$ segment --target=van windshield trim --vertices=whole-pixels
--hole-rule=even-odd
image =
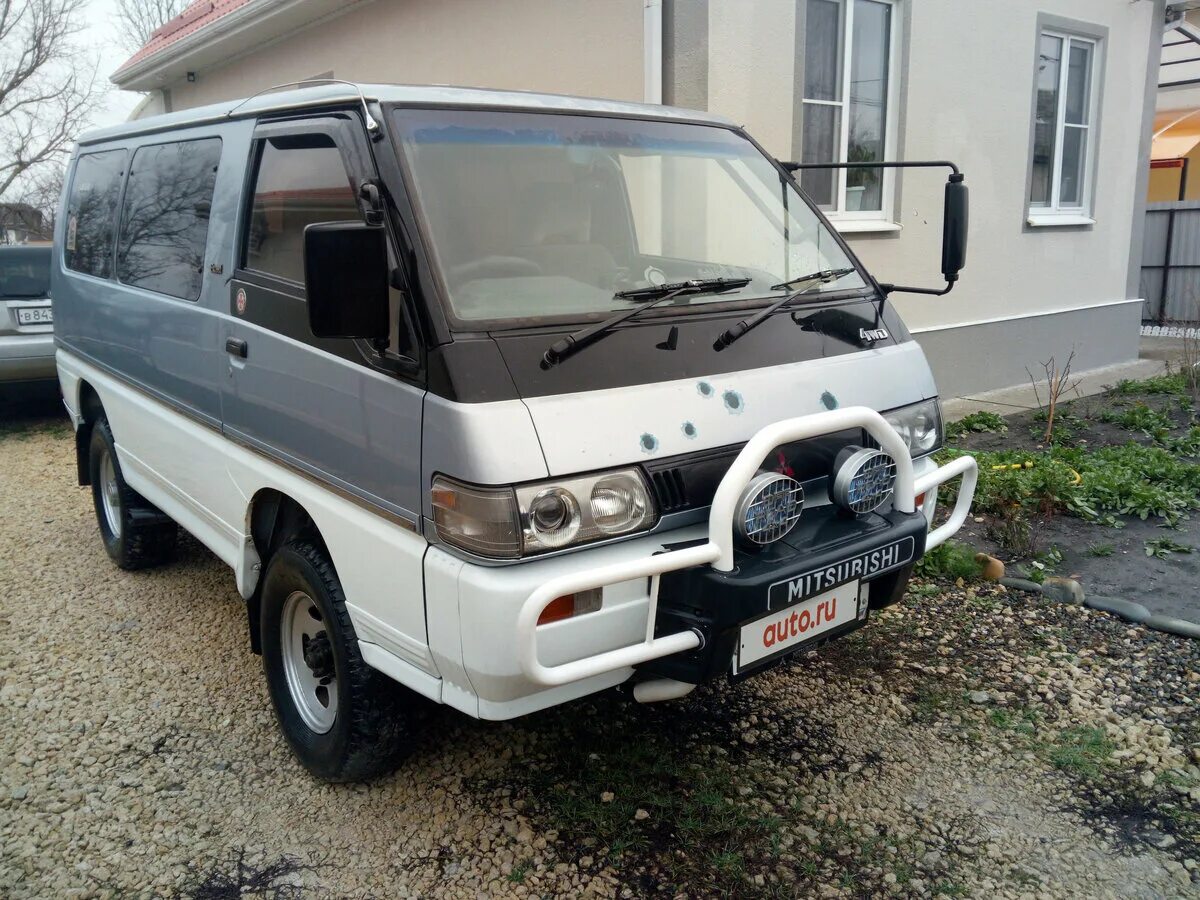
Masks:
[[[437,114],[428,120],[435,127],[455,117],[474,114],[482,118],[509,117],[518,122],[521,117],[611,120],[618,123],[677,128],[706,129],[741,142],[753,151],[753,158],[765,161],[779,181],[785,214],[791,205],[810,218],[829,248],[841,254],[845,265],[853,269],[861,283],[814,293],[804,305],[821,305],[872,298],[881,299],[876,283],[841,236],[815,204],[799,188],[788,172],[739,126],[702,118],[692,119],[589,110],[450,105],[419,103],[385,103],[384,113],[414,225],[425,250],[441,316],[449,333],[460,334],[518,331],[589,324],[605,320],[617,307],[592,310],[484,317],[462,317],[455,308],[429,214],[428,197],[423,196],[406,143],[406,134],[411,124],[404,119],[407,114]],[[703,302],[683,302],[646,313],[635,325],[681,316],[716,315],[755,310],[777,300],[781,294],[762,282],[734,297],[705,298]]]

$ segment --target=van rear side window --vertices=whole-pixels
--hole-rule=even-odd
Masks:
[[[202,285],[208,226],[221,147],[220,139],[213,138],[141,147],[134,154],[123,202],[118,254],[117,277],[123,283],[186,300],[198,300]]]
[[[323,222],[362,220],[349,176],[339,151],[331,139],[324,135],[312,135],[268,139],[262,143],[256,175],[252,208],[247,230],[244,262],[245,268],[304,284],[303,236],[306,225]]]
[[[125,150],[111,150],[80,156],[76,164],[67,211],[68,216],[64,246],[64,260],[67,267],[79,272],[107,279],[112,274],[112,261],[117,207],[127,154]]]

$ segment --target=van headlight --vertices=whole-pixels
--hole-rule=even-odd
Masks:
[[[440,475],[434,477],[431,493],[434,523],[439,537],[446,543],[483,557],[513,559],[647,530],[656,522],[657,510],[639,470],[631,468],[566,479],[497,488],[468,485]]]
[[[913,458],[924,456],[942,447],[942,420],[939,399],[935,398],[883,413],[883,417],[897,432],[906,443]]]

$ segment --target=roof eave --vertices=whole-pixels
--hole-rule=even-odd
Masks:
[[[144,91],[159,89],[184,78],[188,71],[201,71],[238,55],[254,46],[276,39],[289,30],[302,28],[320,19],[346,11],[358,3],[343,4],[332,0],[249,0],[251,1],[142,59],[126,63],[110,76],[111,82],[123,90]]]

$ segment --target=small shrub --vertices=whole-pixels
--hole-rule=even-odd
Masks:
[[[966,580],[977,579],[980,574],[980,566],[975,560],[975,551],[967,545],[954,541],[948,541],[929,551],[914,567],[914,574],[926,578],[935,578],[955,581],[959,578]]]

